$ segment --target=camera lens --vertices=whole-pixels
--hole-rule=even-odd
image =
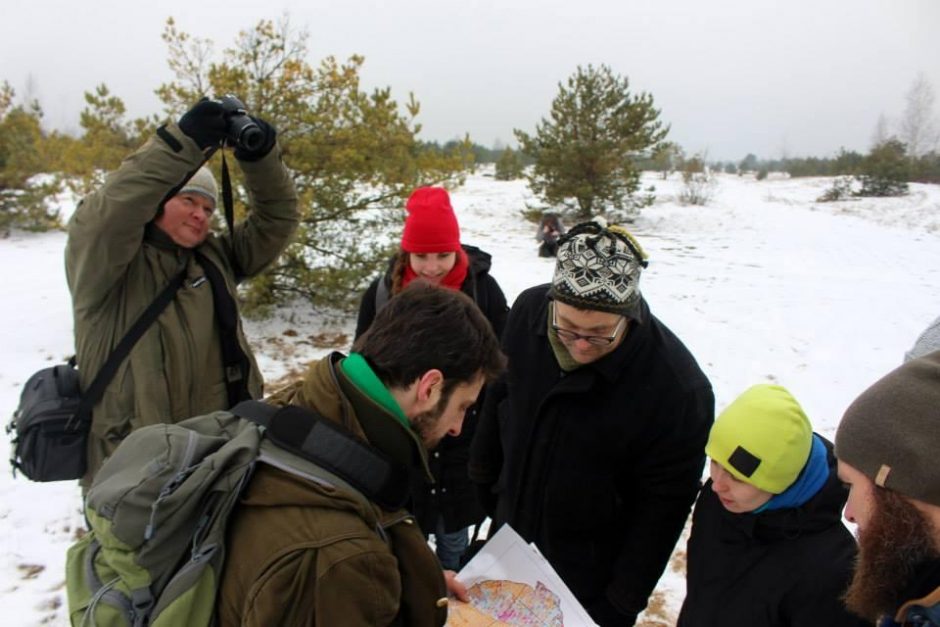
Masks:
[[[236,141],[239,147],[247,151],[254,151],[260,149],[264,143],[265,137],[264,132],[255,124],[253,123],[249,126],[244,127],[238,135]]]
[[[244,114],[234,115],[229,118],[229,135],[237,146],[243,150],[248,151],[254,151],[261,148],[265,140],[265,134],[253,120],[248,116]]]

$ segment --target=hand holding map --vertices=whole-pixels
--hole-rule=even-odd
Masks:
[[[508,525],[504,525],[458,574],[458,579],[469,588],[470,603],[464,603],[450,598],[447,627],[493,627],[510,626],[565,627],[591,627],[596,625],[547,561],[534,546],[528,544]]]

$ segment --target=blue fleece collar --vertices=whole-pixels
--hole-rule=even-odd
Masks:
[[[827,481],[830,472],[826,448],[820,437],[814,433],[809,459],[800,474],[791,486],[781,493],[773,496],[769,501],[754,511],[756,513],[773,510],[798,507],[804,504],[817,494]]]

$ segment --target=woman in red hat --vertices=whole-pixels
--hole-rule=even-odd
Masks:
[[[366,332],[380,308],[416,278],[464,292],[474,300],[500,337],[504,328],[508,309],[505,297],[497,282],[490,274],[491,256],[478,248],[461,244],[459,226],[446,190],[438,187],[424,187],[415,190],[406,204],[407,214],[401,241],[401,250],[391,261],[385,275],[373,281],[362,298],[355,333],[356,338]],[[468,528],[486,518],[467,473],[470,445],[476,425],[476,417],[483,398],[482,392],[477,403],[468,411],[459,437],[446,437],[437,448],[429,453],[429,464],[436,483],[432,487],[423,483],[415,486],[413,512],[426,536],[434,533],[437,553],[444,569],[458,570],[460,557],[468,545]]]

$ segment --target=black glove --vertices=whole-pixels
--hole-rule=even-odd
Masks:
[[[234,155],[239,161],[258,161],[267,155],[273,148],[276,142],[277,133],[274,127],[264,120],[253,116],[248,116],[263,134],[264,138],[258,147],[252,150],[246,149],[240,145],[236,144]]]
[[[621,612],[604,596],[603,596],[585,608],[588,612],[593,620],[601,627],[629,627],[634,625],[636,621],[637,615],[633,614],[628,615]]]
[[[204,97],[180,118],[178,124],[182,132],[194,140],[200,148],[204,150],[209,147],[220,147],[227,138],[228,134],[228,126],[222,103]]]

